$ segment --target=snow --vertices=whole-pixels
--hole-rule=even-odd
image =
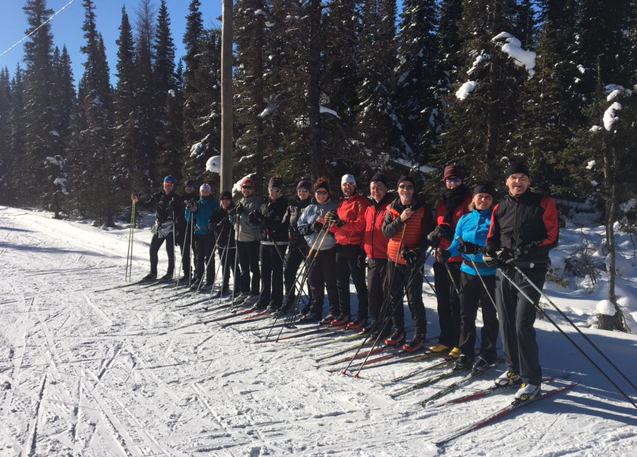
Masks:
[[[271,103],[257,116],[260,118],[264,118],[270,115],[275,112],[278,105],[273,103]]]
[[[590,170],[593,169],[596,164],[596,161],[594,160],[592,160],[587,163],[586,169]]]
[[[616,314],[616,310],[613,304],[608,300],[602,300],[596,304],[596,311],[600,314],[606,315],[609,316],[613,316]]]
[[[535,403],[439,448],[432,442],[508,403],[512,394],[507,392],[460,405],[423,408],[418,401],[440,390],[438,384],[392,400],[389,394],[416,381],[390,385],[385,381],[431,362],[392,365],[362,370],[360,378],[329,372],[314,360],[352,343],[311,348],[309,343],[278,342],[254,343],[265,338],[268,330],[257,330],[258,324],[226,327],[204,321],[222,313],[217,302],[192,304],[196,299],[170,287],[135,287],[98,290],[123,284],[129,229],[126,223],[107,231],[92,226],[90,221],[53,220],[50,213],[0,207],[0,305],[0,455],[162,456],[390,456],[413,457],[485,455],[629,457],[637,450],[637,412],[546,319],[535,322],[544,376],[573,372],[570,380],[581,382],[574,390]],[[548,297],[631,379],[637,379],[637,335],[586,328],[586,321],[607,292],[607,276],[601,276],[590,289],[582,286],[578,277],[566,288],[548,282],[545,287]],[[557,267],[585,242],[600,246],[604,227],[561,230],[559,248],[551,253]],[[151,219],[145,215],[146,228],[134,232],[132,270],[135,280],[147,272]],[[637,274],[634,268],[627,277],[618,279],[618,289],[632,292],[618,299],[630,325],[634,326],[637,309],[634,297]],[[437,336],[439,329],[434,296],[425,283],[423,295],[427,309],[428,336]],[[546,312],[590,355],[594,350],[542,299]],[[456,397],[489,385],[503,368],[461,388]],[[596,355],[595,359],[626,392],[637,398],[626,382]],[[629,235],[620,233],[617,242],[625,256],[629,251]],[[164,249],[160,253],[160,274],[167,267]],[[425,273],[432,282],[432,265],[428,262]]]
[[[220,155],[216,155],[214,156],[209,158],[206,163],[206,170],[215,173],[219,174],[221,170],[221,159]]]
[[[478,84],[478,82],[474,81],[467,81],[457,90],[455,95],[458,99],[463,100],[467,99],[473,91],[477,88]]]
[[[604,128],[608,131],[612,131],[614,126],[619,120],[618,111],[622,110],[622,105],[617,102],[613,102],[609,108],[604,112],[603,119]]]
[[[337,112],[331,109],[321,105],[320,108],[320,113],[323,114],[329,114],[336,117],[336,118],[340,119],[340,117],[337,113]]]
[[[491,40],[501,47],[501,50],[512,58],[517,66],[524,66],[530,78],[534,76],[535,72],[534,70],[535,66],[536,53],[531,51],[524,50],[521,46],[520,40],[508,33],[502,32]]]

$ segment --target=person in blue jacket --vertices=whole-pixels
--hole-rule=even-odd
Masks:
[[[469,206],[471,212],[461,217],[456,227],[453,241],[447,250],[441,251],[439,257],[444,261],[461,253],[463,257],[461,268],[460,291],[460,306],[461,328],[459,344],[461,355],[455,362],[454,368],[460,370],[472,368],[475,373],[482,372],[497,360],[496,344],[498,335],[498,322],[494,302],[496,269],[487,267],[483,262],[483,253],[490,227],[495,192],[492,183],[478,183],[473,190],[473,198]],[[483,326],[481,334],[482,340],[480,355],[475,360],[476,327],[475,322],[479,306],[482,308]]]
[[[186,207],[185,214],[186,220],[192,223],[194,219],[194,242],[195,264],[195,281],[192,287],[199,287],[199,283],[204,280],[204,270],[206,270],[205,287],[209,288],[213,286],[214,280],[215,266],[214,259],[212,255],[215,242],[214,232],[209,227],[209,221],[213,212],[219,207],[219,203],[211,196],[211,188],[209,184],[202,184],[200,188],[200,194],[201,198],[195,203],[191,203]]]

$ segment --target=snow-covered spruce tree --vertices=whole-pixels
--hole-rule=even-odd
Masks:
[[[113,148],[116,153],[117,159],[115,165],[120,188],[129,193],[136,191],[146,191],[149,186],[148,177],[142,172],[144,165],[137,153],[137,131],[133,114],[137,108],[135,99],[136,89],[135,46],[132,28],[127,11],[123,6],[119,28],[120,32],[116,43],[118,47],[116,68],[117,84],[113,97],[114,137]]]
[[[402,134],[403,126],[397,112],[396,86],[395,69],[398,64],[396,38],[396,0],[370,0],[363,3],[362,26],[360,36],[359,78],[361,82],[358,88],[358,96],[360,103],[357,109],[356,132],[363,148],[363,155],[358,159],[374,169],[385,166],[389,157],[397,158],[412,153],[411,145],[407,145]]]
[[[199,0],[192,0],[189,7],[186,30],[183,40],[186,49],[183,91],[184,100],[183,125],[184,146],[182,175],[184,179],[202,179],[205,171],[205,163],[208,158],[219,153],[220,141],[220,79],[221,39],[219,30],[204,31],[202,15],[200,9],[201,4]]]
[[[18,200],[21,204],[41,206],[45,203],[46,196],[53,187],[53,183],[48,180],[45,168],[46,158],[54,155],[59,149],[58,137],[55,136],[55,125],[51,94],[53,87],[53,38],[50,24],[44,22],[54,13],[47,7],[46,0],[27,0],[23,9],[27,17],[28,25],[27,34],[34,32],[24,46],[25,50],[24,61],[26,65],[24,93],[25,101],[25,135],[24,156],[20,159],[18,173],[22,182],[40,184],[36,187],[22,185],[16,188]]]
[[[10,204],[12,190],[9,186],[9,180],[8,178],[12,171],[10,166],[12,162],[11,159],[11,85],[9,71],[5,66],[0,72],[0,204],[5,205]]]
[[[322,105],[332,110],[338,117],[328,118],[324,116],[322,143],[324,170],[327,163],[335,164],[334,158],[355,159],[360,157],[361,149],[355,135],[355,129],[360,103],[358,89],[361,83],[360,59],[361,37],[361,0],[333,0],[327,5],[324,30],[325,71],[321,81],[321,95]],[[334,169],[334,176],[338,175],[344,168]]]
[[[264,157],[266,148],[265,137],[264,117],[268,114],[265,96],[265,74],[267,65],[266,42],[266,2],[262,0],[238,0],[235,5],[234,26],[234,34],[237,52],[236,64],[238,69],[235,81],[235,93],[234,97],[235,115],[235,122],[239,133],[236,138],[235,169],[239,170],[238,176],[248,173],[261,172],[264,168]],[[260,174],[257,178],[261,182],[264,177]],[[257,192],[261,186],[257,183]]]
[[[426,163],[440,128],[439,110],[437,97],[438,93],[439,69],[438,61],[439,49],[439,40],[436,34],[437,26],[437,9],[435,0],[404,0],[400,24],[397,78],[398,108],[402,125],[402,151],[406,158],[422,163]]]
[[[158,14],[154,46],[155,59],[154,66],[154,71],[156,87],[157,107],[159,115],[160,129],[158,140],[157,172],[160,177],[171,174],[175,176],[178,180],[182,180],[181,171],[183,163],[183,126],[182,107],[183,97],[181,83],[181,76],[176,74],[175,61],[175,47],[170,28],[170,19],[165,0],[162,0]]]
[[[77,141],[69,156],[69,165],[72,190],[76,209],[82,217],[96,218],[97,224],[111,226],[117,209],[117,202],[112,196],[117,184],[114,177],[115,154],[112,148],[112,97],[109,79],[109,71],[103,39],[96,29],[95,14],[95,7],[92,0],[83,0],[85,16],[82,28],[86,42],[81,51],[86,55],[85,70],[78,87],[78,104],[79,111]]]
[[[532,73],[534,54],[521,49],[519,42],[513,35],[516,15],[515,1],[509,0],[489,1],[485,0],[466,0],[463,4],[463,17],[459,27],[463,45],[462,49],[463,69],[454,85],[456,91],[450,102],[448,115],[452,123],[444,134],[435,163],[440,167],[450,163],[457,163],[465,166],[471,178],[501,181],[500,172],[509,162],[502,162],[504,157],[510,158],[515,154],[513,138],[519,127],[521,104],[524,83]]]
[[[8,167],[12,174],[8,175],[10,194],[10,199],[12,204],[18,204],[16,188],[24,183],[19,172],[21,168],[20,162],[24,156],[26,139],[25,98],[25,93],[24,72],[18,63],[14,75],[11,82],[11,113],[10,117],[11,125],[11,146]]]
[[[535,188],[568,198],[575,198],[581,190],[581,175],[575,169],[580,165],[577,157],[565,152],[569,142],[584,123],[581,98],[574,93],[574,86],[581,74],[574,62],[577,36],[577,0],[543,0],[541,4],[540,28],[536,64],[536,75],[527,81],[522,126],[518,140],[519,150],[530,159],[532,174],[543,178],[533,183]]]

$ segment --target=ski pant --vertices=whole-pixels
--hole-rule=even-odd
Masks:
[[[368,289],[369,311],[373,321],[377,321],[380,319],[385,319],[389,313],[388,313],[386,308],[385,313],[381,317],[382,307],[384,299],[387,295],[386,273],[387,269],[387,259],[368,259],[368,268],[367,277]]]
[[[252,241],[248,242],[236,241],[238,252],[240,268],[240,286],[241,292],[253,295],[259,295],[260,278],[259,263],[259,241]]]
[[[489,295],[495,299],[495,275],[482,276],[486,290],[479,276],[461,272],[460,285],[460,303],[461,327],[459,348],[464,355],[474,358],[477,332],[475,323],[478,307],[482,307],[483,326],[481,332],[481,356],[492,364],[497,358],[496,346],[498,333],[498,322],[496,309]]]
[[[233,278],[233,288],[235,292],[235,295],[239,293],[240,285],[238,278],[239,267],[238,263],[235,265],[236,246],[233,245],[225,247],[218,247],[219,260],[222,270],[222,291],[225,292],[229,290],[229,278],[232,271]]]
[[[290,305],[295,302],[296,294],[297,275],[302,262],[305,260],[308,254],[309,248],[306,243],[292,242],[290,245],[285,257],[284,284],[285,282],[285,304]],[[298,293],[302,293],[301,289]]]
[[[281,308],[283,301],[283,261],[286,249],[286,243],[275,244],[260,244],[261,273],[261,286],[259,303],[264,306],[268,306],[271,302],[275,308]]]
[[[438,262],[434,262],[434,280],[437,298],[437,310],[439,318],[440,328],[440,332],[439,343],[451,348],[459,347],[460,327],[460,303],[458,295],[449,276],[450,272],[456,285],[460,285],[460,272],[461,262],[456,262],[446,263],[449,268],[449,273],[443,263]]]
[[[195,258],[195,276],[196,280],[204,280],[204,269],[206,274],[205,280],[207,284],[211,284],[214,282],[215,270],[215,265],[213,252],[215,241],[213,234],[194,234]]]
[[[391,301],[389,305],[392,313],[392,317],[393,325],[395,330],[401,332],[405,332],[404,316],[403,297],[406,293],[408,305],[414,324],[414,335],[425,335],[427,325],[425,307],[422,298],[422,275],[423,269],[421,267],[416,270],[412,267],[388,261],[387,271]]]
[[[311,292],[310,312],[318,316],[322,316],[325,291],[326,287],[329,304],[329,314],[337,316],[340,310],[335,266],[336,258],[336,253],[335,249],[324,250],[319,251],[316,256],[309,272],[308,281]]]
[[[504,265],[503,269],[506,275],[514,281],[533,301],[531,304],[499,270],[496,275],[496,305],[498,312],[503,345],[503,349],[507,369],[520,375],[524,383],[539,385],[542,379],[542,372],[539,360],[539,353],[534,326],[536,315],[535,304],[539,303],[540,294],[514,268]],[[546,267],[526,268],[521,269],[536,286],[541,290],[545,281]]]
[[[190,277],[191,273],[191,251],[194,247],[192,238],[191,227],[191,223],[187,222],[186,226],[183,234],[178,241],[181,252],[181,259],[183,272],[185,277]]]
[[[151,273],[157,275],[158,255],[159,249],[165,240],[166,243],[166,250],[169,262],[167,272],[168,275],[172,275],[174,268],[174,243],[173,234],[171,233],[165,238],[161,237],[157,234],[154,234],[151,240],[150,247],[150,255]]]
[[[337,285],[340,307],[339,315],[351,315],[350,302],[350,274],[354,283],[358,298],[358,318],[366,318],[368,315],[368,296],[367,287],[365,281],[365,253],[360,245],[336,245],[336,265]]]

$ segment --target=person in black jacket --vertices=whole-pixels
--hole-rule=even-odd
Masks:
[[[494,209],[489,234],[487,238],[487,251],[482,261],[489,266],[498,266],[496,277],[496,301],[507,371],[495,381],[498,386],[520,386],[515,398],[525,402],[539,395],[542,376],[535,331],[533,326],[540,294],[524,277],[520,271],[541,290],[550,263],[549,251],[557,245],[559,236],[558,215],[555,203],[551,198],[531,192],[528,166],[523,163],[512,163],[506,170],[508,194]],[[519,292],[518,287],[532,299],[532,304]]]
[[[270,179],[268,186],[269,196],[265,198],[258,210],[254,211],[249,215],[250,221],[259,228],[260,237],[261,285],[259,300],[255,306],[259,308],[267,308],[267,312],[276,312],[283,304],[283,269],[284,257],[288,242],[288,226],[283,221],[288,205],[287,200],[282,194],[283,183],[282,178],[276,176]]]
[[[132,194],[131,199],[143,208],[149,208],[154,207],[156,211],[156,219],[153,228],[153,235],[150,246],[150,262],[151,266],[150,273],[143,278],[143,280],[154,280],[157,276],[158,251],[162,244],[166,241],[166,249],[169,262],[167,273],[160,280],[164,280],[172,278],[174,270],[174,262],[175,220],[176,214],[183,214],[183,209],[180,204],[178,196],[174,192],[175,178],[171,176],[166,176],[163,185],[164,190],[155,194],[146,201],[141,201],[136,194]]]
[[[231,271],[233,276],[233,285],[234,295],[237,296],[240,291],[240,281],[237,279],[239,275],[239,266],[236,260],[236,248],[234,236],[234,227],[228,219],[228,213],[232,211],[235,207],[230,190],[221,193],[220,202],[221,206],[214,211],[210,219],[210,226],[214,231],[217,242],[217,248],[219,255],[219,259],[222,270],[222,289],[214,296],[217,298],[227,295],[229,288],[229,279]]]
[[[183,214],[178,214],[176,219],[177,233],[176,240],[181,251],[181,258],[183,274],[179,279],[180,282],[189,282],[191,278],[191,253],[193,245],[192,238],[193,227],[191,223],[187,221]],[[191,206],[199,200],[199,196],[195,188],[195,181],[189,180],[185,183],[184,190],[184,194],[181,198],[181,204],[184,208]]]
[[[296,298],[296,280],[298,271],[301,264],[308,254],[309,248],[304,238],[298,231],[297,223],[302,211],[311,203],[311,184],[305,180],[300,180],[296,188],[297,196],[293,198],[290,202],[284,217],[284,223],[288,225],[289,243],[285,259],[284,279],[285,287],[285,302],[281,312],[288,312],[294,303]]]

